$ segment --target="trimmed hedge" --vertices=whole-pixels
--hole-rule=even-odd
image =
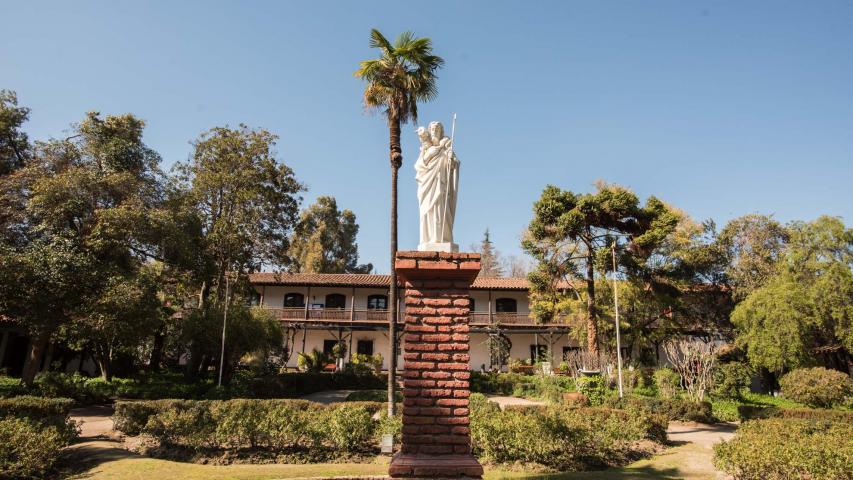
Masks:
[[[792,400],[817,408],[829,408],[843,403],[847,397],[853,396],[853,380],[845,373],[820,367],[815,368],[806,368],[794,370],[780,378],[780,384],[783,395]]]
[[[21,396],[12,398],[0,399],[0,478],[41,478],[51,470],[61,450],[77,437],[78,431],[76,424],[67,417],[73,401],[69,399],[57,399],[28,396]]]
[[[637,447],[640,440],[664,441],[666,437],[666,419],[645,410],[620,410],[597,408],[577,408],[555,405],[524,409],[510,409],[500,410],[497,405],[472,394],[471,415],[471,433],[473,452],[485,463],[519,463],[539,465],[555,470],[577,470],[625,464],[643,452]]]
[[[70,398],[79,404],[105,403],[117,398],[150,400],[163,399],[218,399],[241,398],[293,398],[324,390],[346,389],[355,390],[374,390],[385,389],[387,385],[385,378],[370,374],[359,374],[355,372],[315,373],[286,373],[253,377],[248,372],[240,371],[228,386],[219,388],[210,380],[187,383],[181,374],[169,373],[145,374],[133,379],[114,378],[110,383],[102,379],[54,372],[43,373],[38,376],[33,387],[27,390],[18,380],[10,377],[0,377],[0,397],[10,397],[28,392],[50,398]]]
[[[627,408],[631,406],[648,410],[652,412],[663,416],[670,420],[690,421],[702,423],[715,423],[716,419],[713,414],[711,402],[695,402],[685,399],[666,399],[644,398],[633,397],[624,399],[610,398],[605,401],[604,406],[612,408]]]
[[[853,425],[849,422],[831,422],[789,418],[768,419],[748,421],[741,426],[732,440],[714,446],[714,462],[717,467],[727,472],[737,480],[778,480],[797,479],[820,480],[840,480],[853,478]]]
[[[316,459],[336,458],[343,454],[373,453],[377,446],[376,436],[378,431],[386,432],[394,422],[374,420],[374,416],[385,408],[385,404],[376,402],[350,402],[328,406],[302,400],[274,400],[237,399],[233,400],[164,400],[144,402],[117,402],[114,418],[115,428],[131,435],[145,434],[155,437],[164,445],[182,447],[194,450],[220,450],[263,449],[275,452],[309,452]]]
[[[59,455],[61,449],[69,444],[66,432],[55,426],[46,426],[40,422],[27,418],[4,417],[0,419],[0,478],[43,478],[53,467]]]

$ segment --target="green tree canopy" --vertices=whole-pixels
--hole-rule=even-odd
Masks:
[[[784,253],[784,249],[790,233],[786,228],[770,216],[757,214],[750,214],[730,220],[717,236],[717,248],[715,252],[726,264],[725,272],[728,284],[733,290],[735,299],[741,300],[753,291],[768,282],[776,270],[777,262]]]
[[[28,328],[34,335],[23,379],[31,383],[44,348],[59,328],[75,322],[87,322],[93,299],[106,298],[115,278],[133,278],[147,259],[156,252],[156,211],[161,200],[162,177],[157,165],[161,158],[142,141],[144,122],[131,115],[101,117],[97,112],[91,112],[75,127],[72,135],[65,139],[38,143],[26,166],[12,176],[25,208],[21,219],[26,228],[27,241],[11,248],[10,261],[37,267],[48,279],[21,273],[4,278],[3,288],[18,288],[24,297],[16,296],[17,306],[6,315]],[[35,298],[46,294],[38,290],[59,293],[50,285],[66,285],[67,290],[48,303]],[[125,321],[112,316],[113,321]]]
[[[841,347],[845,366],[849,360],[849,352],[853,351],[853,335],[851,331],[853,315],[853,230],[846,228],[839,218],[823,216],[812,222],[804,223],[799,222],[789,225],[790,240],[783,256],[777,259],[773,272],[765,284],[755,289],[733,309],[732,320],[737,330],[737,343],[746,350],[750,364],[778,373],[817,362],[815,347]]]
[[[539,262],[536,272],[529,274],[534,313],[541,319],[572,310],[575,303],[582,299],[586,301],[586,333],[588,350],[597,354],[599,348],[598,321],[599,316],[595,291],[597,275],[608,271],[612,246],[617,246],[618,265],[629,275],[637,276],[646,271],[646,262],[655,250],[674,230],[678,222],[678,216],[660,200],[651,196],[643,207],[634,193],[622,186],[599,183],[594,193],[578,194],[548,185],[533,206],[534,214],[522,247]],[[576,288],[579,279],[585,289]]]
[[[196,142],[192,160],[177,165],[179,183],[173,193],[172,203],[179,210],[178,217],[183,219],[183,231],[187,233],[187,241],[201,249],[183,249],[188,253],[199,255],[189,264],[200,264],[197,268],[206,274],[200,279],[204,285],[202,297],[206,298],[208,289],[215,288],[220,302],[225,296],[224,282],[226,273],[230,271],[242,273],[259,269],[263,266],[285,267],[290,265],[289,246],[290,234],[297,221],[300,193],[305,188],[297,180],[291,168],[276,159],[274,149],[277,137],[268,131],[240,125],[237,129],[217,127],[202,134]]]
[[[304,273],[369,273],[372,269],[372,264],[358,265],[358,248],[356,237],[359,229],[355,214],[350,210],[339,210],[335,198],[330,196],[320,196],[312,205],[302,211],[299,221],[291,238],[292,271]]]
[[[22,124],[28,120],[30,111],[27,107],[19,107],[16,92],[7,90],[0,90],[0,177],[10,173],[18,168],[23,167],[30,155],[30,146],[27,135],[21,130]]]

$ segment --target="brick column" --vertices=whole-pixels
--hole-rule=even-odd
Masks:
[[[392,459],[389,471],[391,477],[481,478],[484,470],[471,453],[469,423],[469,313],[470,307],[469,288],[480,269],[480,254],[425,252],[397,252],[395,264],[398,275],[405,288],[404,371],[404,401],[401,451]]]

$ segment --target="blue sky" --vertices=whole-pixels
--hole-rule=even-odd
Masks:
[[[361,103],[362,84],[351,76],[359,60],[374,56],[366,41],[373,26],[392,37],[404,29],[433,38],[435,51],[447,60],[439,80],[439,99],[420,108],[421,124],[458,115],[456,150],[462,165],[455,237],[464,248],[480,240],[487,226],[500,251],[519,254],[519,235],[531,217],[531,206],[547,182],[576,191],[589,191],[597,178],[629,186],[641,196],[656,195],[700,220],[712,218],[719,223],[750,212],[773,213],[779,220],[810,219],[824,213],[853,219],[853,1],[794,2],[570,2],[434,1],[424,2],[74,2],[4,1],[0,34],[0,87],[18,91],[20,103],[33,108],[26,130],[35,139],[58,136],[87,111],[136,114],[147,121],[146,142],[163,156],[166,167],[189,156],[192,140],[209,127],[243,123],[279,134],[278,154],[308,186],[306,204],[319,195],[333,195],[359,217],[361,258],[387,273],[389,175],[386,126],[381,117],[364,113]],[[416,248],[418,224],[413,164],[418,151],[413,125],[404,127],[404,163],[400,179],[400,247]]]

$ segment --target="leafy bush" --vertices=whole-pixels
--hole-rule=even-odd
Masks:
[[[853,478],[853,424],[846,422],[830,422],[799,419],[768,419],[744,422],[732,440],[714,446],[714,462],[717,467],[729,473],[737,480],[780,480],[787,479],[833,480]]]
[[[54,397],[71,398],[82,404],[103,403],[108,401],[116,395],[118,386],[121,381],[107,382],[100,378],[87,377],[76,373],[71,375],[57,372],[45,372],[38,375],[35,380],[35,385],[38,392],[45,397]]]
[[[673,370],[668,368],[660,368],[655,371],[653,375],[654,382],[661,398],[668,399],[674,398],[679,394],[681,378],[679,374]]]
[[[59,434],[64,441],[71,442],[77,435],[78,431],[75,423],[68,418],[73,401],[69,399],[57,399],[28,396],[20,396],[6,399],[0,399],[0,418],[12,418],[25,419],[40,424],[43,428],[52,427]]]
[[[377,444],[373,442],[377,428],[393,429],[392,422],[377,422],[372,416],[384,408],[384,403],[368,402],[356,402],[327,406],[302,400],[272,400],[239,399],[235,400],[167,400],[143,402],[117,402],[114,416],[115,428],[131,435],[146,434],[154,437],[164,444],[192,449],[237,450],[245,448],[260,448],[272,451],[316,450],[319,458],[330,459],[342,454],[372,451]]]
[[[50,471],[59,456],[60,450],[70,443],[67,433],[61,429],[51,425],[46,425],[30,418],[0,417],[0,478],[44,478],[45,474]]]
[[[647,439],[659,441],[665,437],[665,419],[654,415],[645,410],[628,411],[605,409],[571,408],[560,406],[549,406],[532,409],[509,409],[501,411],[497,406],[479,398],[471,398],[471,436],[474,453],[486,462],[536,464],[555,469],[580,469],[596,466],[618,465],[625,462],[636,446],[636,440]]]
[[[664,399],[642,398],[633,397],[635,398],[621,399],[615,398],[609,399],[605,402],[605,406],[612,408],[620,408],[624,409],[633,408],[639,408],[647,410],[655,414],[661,415],[668,420],[690,421],[704,423],[714,423],[716,419],[714,417],[712,409],[712,405],[708,402],[695,402],[685,399]]]
[[[347,451],[357,451],[372,438],[375,427],[371,412],[363,405],[344,404],[333,409],[325,424],[330,442],[335,448]]]
[[[22,383],[20,379],[6,376],[0,376],[0,398],[4,398],[26,394],[26,387]]]
[[[847,374],[833,370],[818,367],[814,368],[797,369],[783,376],[780,380],[781,391],[786,397],[798,402],[806,404],[810,406],[827,408],[843,403],[847,397],[853,395],[853,381]]]
[[[749,368],[746,364],[738,362],[718,364],[714,374],[714,384],[712,389],[712,393],[715,397],[723,399],[737,399],[742,397],[742,392],[750,385],[750,377]]]
[[[608,392],[604,379],[599,375],[593,375],[591,376],[584,376],[580,377],[575,381],[576,385],[577,391],[585,395],[589,401],[590,404],[594,406],[601,405],[604,401]]]

